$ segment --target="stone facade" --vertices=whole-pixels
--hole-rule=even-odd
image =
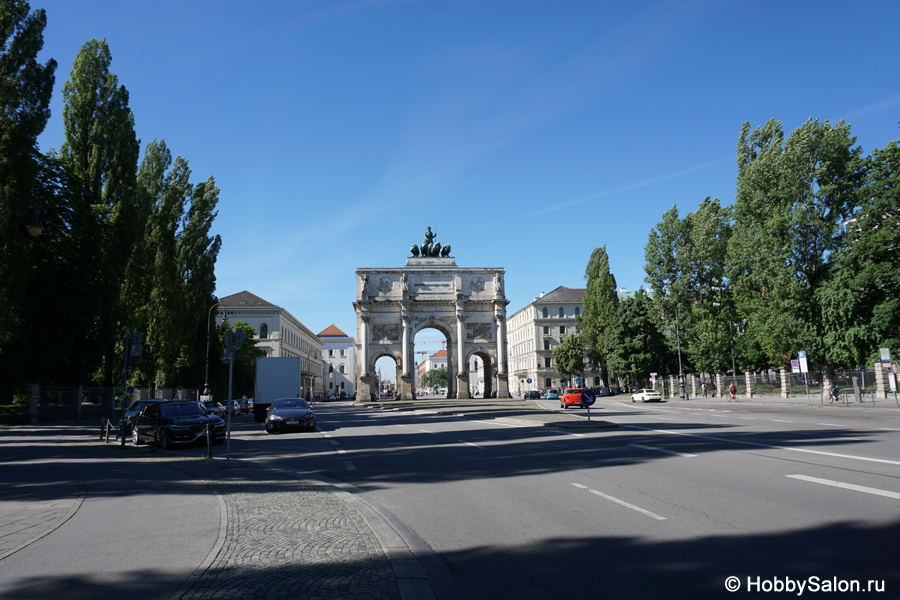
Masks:
[[[357,317],[357,399],[375,396],[373,375],[375,362],[383,356],[391,356],[397,364],[396,386],[401,399],[414,397],[417,380],[414,371],[413,347],[416,334],[423,329],[435,329],[447,339],[448,371],[448,397],[469,398],[468,367],[471,356],[478,356],[491,377],[485,377],[485,381],[496,381],[496,390],[485,390],[487,394],[508,397],[508,385],[506,347],[506,301],[503,283],[505,271],[501,268],[459,268],[453,257],[407,258],[406,266],[398,268],[363,268],[357,270],[357,300],[353,304]]]
[[[355,376],[357,367],[356,352],[356,343],[353,337],[349,336],[333,324],[316,336],[323,342],[323,372],[322,377],[325,394],[339,394],[343,392],[349,395],[356,394],[356,380]]]
[[[305,396],[308,392],[319,397],[323,392],[323,362],[322,357],[323,343],[316,335],[285,309],[269,302],[247,291],[220,298],[217,313],[220,320],[224,316],[232,323],[239,321],[245,322],[254,329],[257,346],[266,352],[267,357],[301,357],[302,381]]]

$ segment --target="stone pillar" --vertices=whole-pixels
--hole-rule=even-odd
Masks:
[[[674,398],[677,396],[678,384],[678,377],[675,375],[669,375],[669,389],[668,398]]]
[[[745,395],[748,399],[753,397],[752,386],[752,371],[745,371],[745,381],[746,391]]]
[[[409,347],[410,343],[410,321],[408,313],[401,317],[403,330],[402,333],[402,376],[410,376],[411,371]]]
[[[725,388],[724,373],[720,371],[716,373],[716,397],[723,398],[727,396],[727,391]]]
[[[889,388],[889,385],[887,379],[887,369],[884,369],[880,360],[875,360],[873,364],[873,372],[875,376],[876,388],[875,395],[876,399],[886,399]]]
[[[31,425],[38,425],[38,412],[40,393],[40,383],[29,384],[28,413],[29,421]],[[113,411],[115,406],[113,403]]]
[[[781,388],[781,398],[789,398],[790,385],[789,370],[783,367],[779,369]]]
[[[468,369],[465,358],[465,342],[466,336],[465,319],[465,315],[462,308],[458,304],[457,311],[457,352],[456,381],[457,387],[455,397],[461,399],[467,399],[471,397],[469,392],[468,377]],[[451,373],[448,367],[448,379]]]
[[[368,375],[369,341],[369,336],[368,327],[369,315],[364,315],[360,317],[361,321],[361,358],[358,369],[362,377],[363,376]]]
[[[702,395],[702,392],[700,388],[699,377],[697,373],[690,373],[690,380],[692,392],[692,395],[696,398]]]

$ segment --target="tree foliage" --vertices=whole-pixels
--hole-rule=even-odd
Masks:
[[[665,372],[664,366],[670,361],[671,352],[659,327],[660,320],[656,308],[650,298],[643,290],[639,290],[634,296],[620,303],[619,314],[612,331],[612,342],[608,359],[611,371],[618,377],[626,377],[637,380],[648,380],[650,372]]]
[[[743,125],[737,150],[738,176],[734,230],[729,247],[728,276],[732,283],[737,311],[753,324],[756,338],[770,365],[786,366],[799,350],[809,350],[814,362],[821,362],[824,355],[815,291],[827,282],[833,256],[844,245],[842,225],[852,214],[864,173],[860,150],[843,121],[832,127],[827,121],[809,120],[785,139],[779,122],[772,120],[751,132],[749,122]]]
[[[610,332],[615,321],[619,303],[615,278],[610,271],[606,246],[594,249],[585,270],[586,287],[583,297],[582,312],[576,319],[582,334],[581,338],[586,351],[588,361],[595,372],[608,372],[606,357],[611,343]]]
[[[564,379],[571,380],[571,376],[584,374],[584,347],[582,341],[582,337],[577,335],[569,335],[558,345],[552,351],[553,357],[556,364],[557,370]]]
[[[444,367],[438,367],[440,368],[428,370],[422,377],[423,386],[428,387],[447,387],[448,381],[447,369]]]

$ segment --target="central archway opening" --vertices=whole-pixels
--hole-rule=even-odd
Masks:
[[[416,333],[413,344],[414,367],[413,374],[414,395],[419,398],[455,398],[453,359],[450,336],[436,327],[425,327]]]
[[[380,399],[393,399],[397,397],[398,391],[397,381],[399,380],[401,370],[400,361],[390,353],[383,353],[375,359],[375,370],[374,375],[376,379],[373,389],[373,394]]]

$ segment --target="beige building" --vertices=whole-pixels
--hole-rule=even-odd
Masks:
[[[328,385],[323,381],[323,342],[287,310],[271,303],[247,291],[243,291],[220,299],[217,311],[219,318],[227,317],[229,324],[240,320],[251,326],[256,333],[255,337],[258,347],[266,352],[267,357],[301,357],[302,379],[304,391],[311,390],[314,395],[323,395],[324,385]]]

